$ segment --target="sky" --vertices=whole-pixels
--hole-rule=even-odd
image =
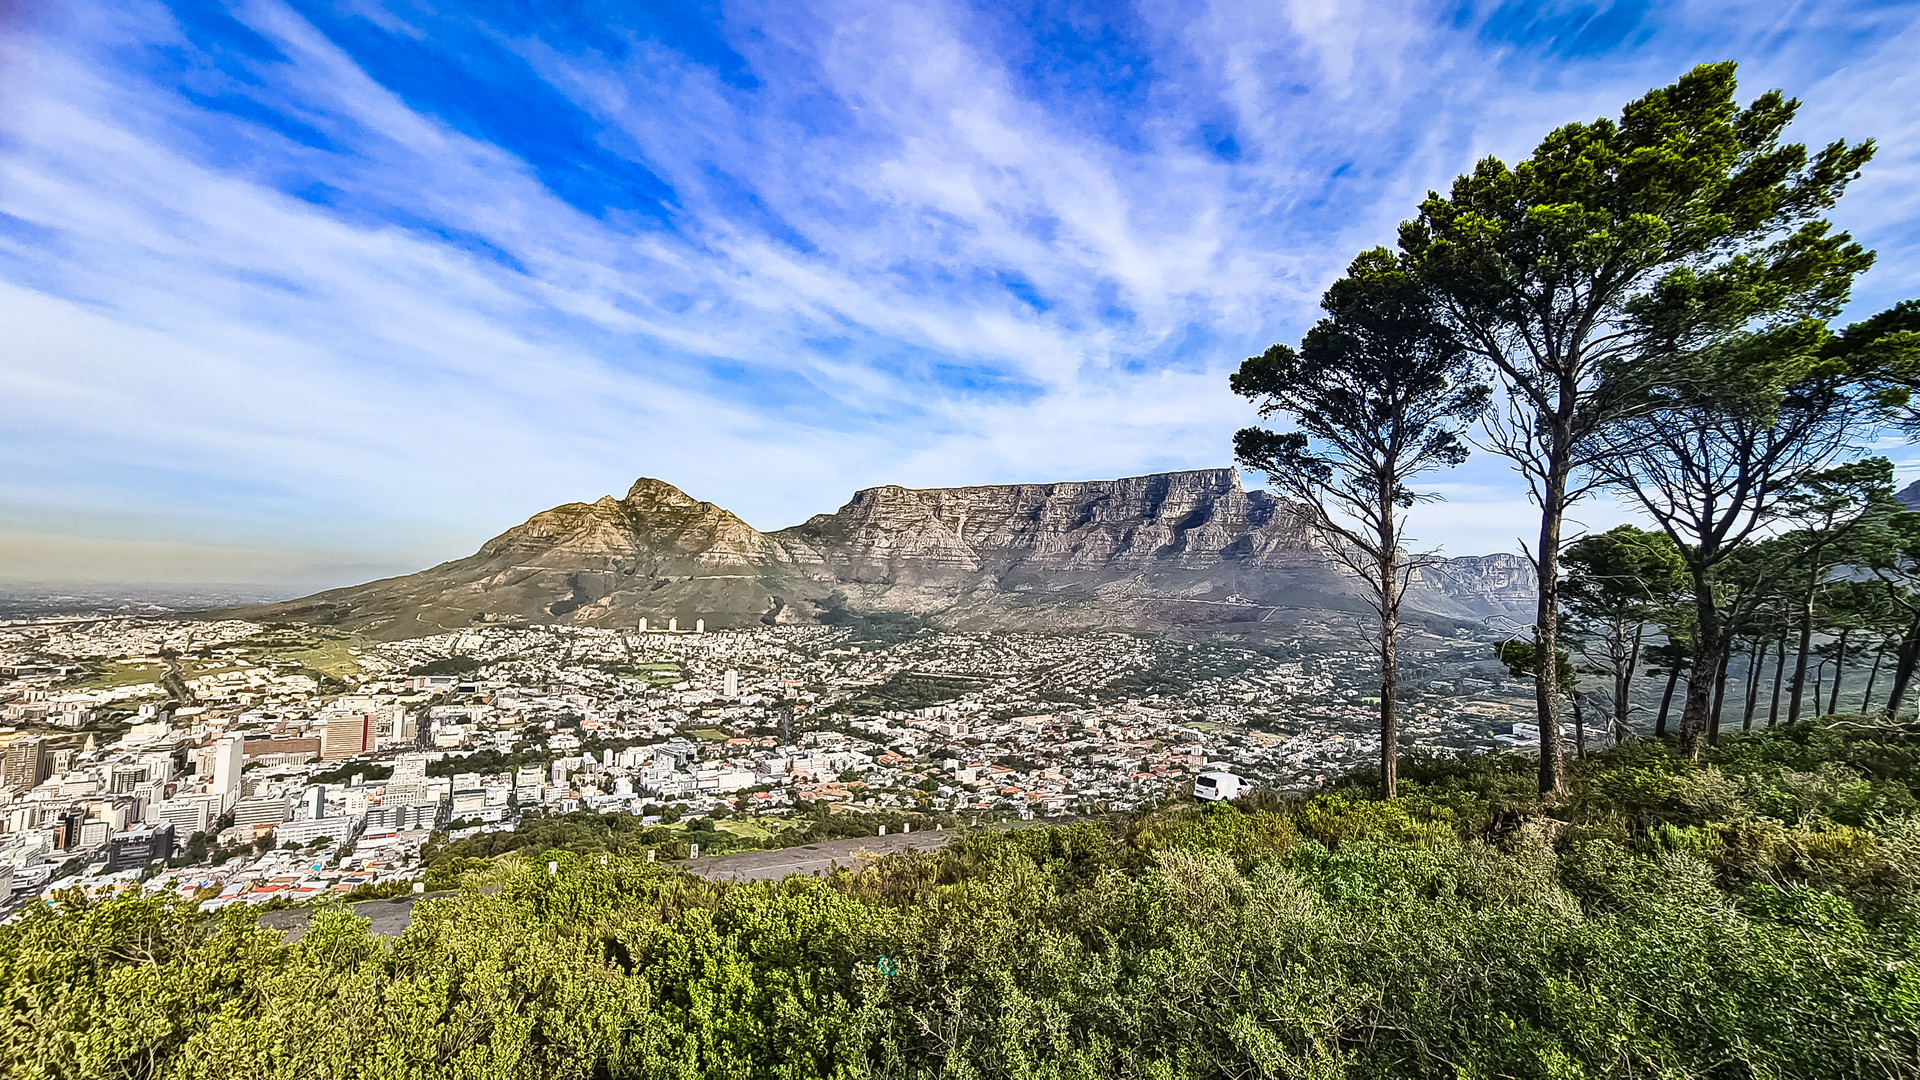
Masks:
[[[547,506],[623,493],[637,476],[659,477],[769,530],[839,507],[856,489],[1089,479],[1230,464],[1232,433],[1256,417],[1226,386],[1239,361],[1307,330],[1320,292],[1358,251],[1391,241],[1420,198],[1491,153],[1514,161],[1557,124],[1603,116],[1701,61],[1738,60],[1744,99],[1776,86],[1803,100],[1796,141],[1878,138],[1881,153],[1831,217],[1879,253],[1846,313],[1860,318],[1920,291],[1920,5],[1884,3],[1155,3],[370,3],[0,0],[0,580],[263,582],[291,592],[408,571],[456,557]],[[1452,555],[1516,550],[1532,515],[1508,465],[1486,453],[1427,485],[1446,499],[1419,509],[1413,534]],[[1920,476],[1920,452],[1885,442],[1905,481]],[[1621,509],[1596,502],[1575,516],[1592,528],[1621,520]]]

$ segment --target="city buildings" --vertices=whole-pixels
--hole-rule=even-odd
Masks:
[[[755,819],[776,832],[798,812],[881,811],[957,815],[1057,815],[1122,810],[1192,791],[1195,775],[1217,762],[1252,784],[1301,789],[1374,761],[1373,660],[1356,623],[1300,628],[1290,638],[1244,639],[1114,634],[912,633],[868,641],[847,628],[765,626],[748,629],[632,630],[484,627],[399,642],[352,641],[329,633],[224,622],[124,618],[0,624],[0,711],[8,717],[0,814],[0,861],[20,898],[74,885],[172,891],[215,907],[418,876],[421,846],[438,830],[457,836],[514,826],[528,815],[586,812],[655,818]],[[1425,749],[1491,749],[1531,718],[1528,685],[1507,678],[1485,639],[1464,631],[1448,637],[1412,632],[1403,651],[1403,680],[1420,688],[1403,706],[1403,732]],[[63,727],[68,705],[91,714],[78,730]]]
[[[49,777],[53,766],[43,736],[17,736],[5,745],[4,770],[0,775],[0,782],[7,790],[21,790],[33,788]]]
[[[232,735],[220,738],[215,744],[209,793],[220,797],[220,811],[224,813],[232,808],[239,798],[244,764],[243,739]]]

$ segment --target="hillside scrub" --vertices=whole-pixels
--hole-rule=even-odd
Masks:
[[[704,1077],[708,1076],[1203,1077],[1899,1077],[1919,1075],[1920,752],[1904,738],[1798,727],[1727,739],[1696,764],[1649,739],[1570,765],[1567,796],[1543,803],[1524,758],[1407,761],[1395,800],[1373,798],[1366,779],[1300,800],[1259,797],[1234,806],[1173,801],[1128,820],[970,834],[937,852],[895,856],[820,879],[722,885],[632,857],[553,851],[446,867],[463,892],[420,904],[405,935],[386,942],[345,909],[324,909],[294,945],[238,909],[207,917],[168,899],[64,897],[0,928],[0,1073],[16,1077]]]

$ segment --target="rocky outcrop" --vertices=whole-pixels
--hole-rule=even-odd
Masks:
[[[1231,468],[1096,481],[915,490],[890,485],[861,491],[839,510],[777,532],[761,533],[727,511],[652,478],[637,481],[624,498],[557,506],[487,542],[475,555],[409,575],[249,611],[250,616],[331,623],[390,638],[436,633],[477,624],[535,622],[614,626],[705,619],[710,626],[812,621],[829,609],[911,612],[953,627],[1130,628],[1232,625],[1275,621],[1304,609],[1358,607],[1353,582],[1333,566],[1288,504],[1262,491],[1246,492]],[[1451,561],[1421,572],[1408,606],[1455,618],[1511,613],[1531,606],[1531,579],[1515,555]]]
[[[1510,552],[1483,556],[1466,556],[1443,560],[1435,566],[1423,568],[1416,573],[1410,600],[1416,607],[1430,612],[1474,616],[1505,615],[1529,624],[1533,620],[1536,601],[1536,577],[1532,563],[1522,556]]]
[[[891,486],[863,490],[838,511],[772,535],[822,553],[837,577],[855,581],[885,581],[902,584],[969,579],[983,573],[1004,576],[1108,574],[1169,567],[1210,568],[1224,561],[1283,551],[1293,556],[1305,549],[1304,532],[1270,495],[1244,492],[1234,469],[1218,469],[1152,475],[1121,480],[917,490]]]

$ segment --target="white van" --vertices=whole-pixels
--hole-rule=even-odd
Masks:
[[[1230,800],[1239,796],[1246,785],[1245,781],[1230,771],[1230,767],[1220,763],[1209,764],[1195,779],[1192,790],[1195,798],[1204,801]]]

